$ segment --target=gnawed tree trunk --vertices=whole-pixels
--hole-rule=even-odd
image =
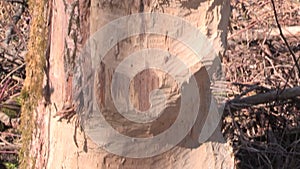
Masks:
[[[53,117],[66,102],[80,101],[88,105],[80,93],[84,86],[76,78],[84,80],[86,65],[76,62],[89,37],[100,29],[106,24],[120,17],[140,12],[160,12],[180,17],[185,19],[200,30],[213,44],[215,51],[222,55],[226,42],[227,28],[230,11],[229,6],[229,1],[215,0],[189,0],[185,1],[169,0],[141,0],[119,1],[93,0],[89,1],[79,0],[67,0],[63,1],[53,0],[48,3],[50,21],[49,26],[50,42],[48,48],[50,52],[45,54],[46,64],[44,79],[44,98],[38,97],[36,108],[30,120],[35,124],[30,142],[24,150],[24,157],[30,160],[24,160],[23,166],[29,165],[37,168],[165,168],[233,168],[233,159],[231,150],[224,140],[218,127],[209,140],[200,145],[198,141],[199,134],[204,124],[202,117],[213,118],[208,116],[210,101],[210,84],[207,71],[201,63],[195,63],[190,69],[199,85],[200,102],[199,115],[194,126],[184,139],[170,150],[152,157],[142,158],[133,158],[115,155],[106,151],[98,146],[89,136],[77,131],[78,148],[74,141],[74,122],[68,123],[66,121],[58,122],[58,118]],[[168,95],[169,103],[157,120],[152,123],[140,124],[130,122],[118,114],[113,102],[111,94],[112,76],[119,63],[131,54],[142,49],[153,48],[159,48],[176,54],[182,60],[194,55],[184,45],[173,47],[176,40],[162,35],[136,35],[119,42],[116,47],[109,51],[96,70],[95,81],[96,102],[106,119],[120,133],[133,137],[153,137],[168,129],[176,119],[179,110],[180,96],[179,88],[172,77],[160,70],[150,69],[140,72],[130,81],[130,99],[135,108],[141,111],[145,111],[151,107],[149,97],[154,89],[162,89]],[[79,75],[74,73],[78,65],[80,68]],[[76,110],[87,112],[85,108]],[[31,33],[31,40],[35,35]],[[92,91],[85,91],[85,95]],[[23,111],[25,115],[30,111]],[[74,84],[75,91],[71,90]],[[139,151],[147,151],[146,148]],[[113,144],[114,140],[109,140]]]

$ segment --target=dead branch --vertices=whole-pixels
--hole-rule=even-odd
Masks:
[[[237,107],[247,107],[250,105],[256,105],[261,104],[268,103],[279,100],[285,100],[294,98],[298,96],[300,96],[300,87],[295,87],[293,88],[276,90],[265,93],[263,93],[247,97],[237,98],[234,99],[229,101],[228,104]]]
[[[233,34],[231,34],[228,38],[230,44],[233,40],[235,42],[233,43],[244,41],[261,40],[265,38],[265,37],[261,35],[267,31],[263,29],[249,29],[251,28],[255,25],[252,24],[257,24],[257,22],[254,22],[247,27]],[[300,26],[285,26],[287,27],[282,27],[283,34],[285,34],[285,37],[292,38],[299,40],[300,32]],[[267,39],[272,39],[272,38],[280,36],[280,32],[278,30],[274,29],[273,28],[270,32],[269,37],[268,35]]]

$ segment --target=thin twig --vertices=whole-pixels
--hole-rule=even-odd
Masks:
[[[8,150],[2,150],[4,151],[0,151],[0,154],[18,154],[19,152],[15,150],[9,151],[10,150],[6,151]]]
[[[26,2],[27,1],[21,0],[7,0],[5,1],[10,2],[21,3],[22,4]]]
[[[3,86],[1,82],[0,84],[2,87],[2,88],[0,92],[0,103],[2,101],[3,97],[4,94],[7,87],[9,83],[9,80],[8,79],[5,83],[5,85],[4,83]]]
[[[4,81],[11,76],[11,75],[24,66],[25,66],[26,63],[24,63],[22,64],[16,68],[6,75],[6,76],[0,83],[1,84],[3,84]]]
[[[8,45],[12,38],[12,36],[15,32],[14,30],[15,26],[21,18],[21,16],[25,10],[25,9],[24,5],[20,5],[19,9],[18,10],[14,16],[12,18],[13,21],[9,26],[8,30],[6,32],[6,40],[5,38],[4,43]]]
[[[287,84],[290,86],[288,87],[293,87],[292,84],[291,84],[284,78],[280,75],[280,72],[279,74],[275,67],[273,62],[266,54],[264,58],[268,60],[268,61],[272,67],[274,71],[274,75],[278,77]],[[277,86],[278,88],[280,87],[278,86]]]
[[[228,112],[232,119],[232,123],[233,125],[237,130],[237,134],[239,138],[239,140],[240,140],[242,144],[246,144],[246,143],[245,139],[246,141],[244,134],[239,126],[235,120],[235,118],[232,112],[231,111],[231,107],[229,106],[225,107],[227,108]]]
[[[273,8],[273,10],[275,18],[276,23],[280,33],[280,35],[283,40],[285,44],[288,48],[289,52],[290,52],[295,63],[296,68],[297,67],[299,74],[298,73],[299,77],[300,79],[300,68],[298,62],[299,57],[297,60],[297,56],[296,58],[295,54],[290,47],[284,35],[283,34],[281,26],[279,23],[277,15],[277,13],[275,5],[274,0],[271,0]]]
[[[22,135],[18,134],[7,132],[0,132],[0,135],[12,137],[15,137],[20,138],[21,136]]]
[[[5,138],[1,137],[0,136],[0,140],[4,143],[6,143],[4,144],[12,148],[16,148],[17,150],[18,146],[13,144],[13,143],[8,142]]]

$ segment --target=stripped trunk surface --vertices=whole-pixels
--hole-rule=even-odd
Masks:
[[[51,0],[49,16],[51,20],[49,30],[50,36],[49,57],[47,58],[48,68],[46,72],[44,85],[48,88],[47,96],[49,104],[45,106],[39,106],[39,111],[43,112],[34,120],[39,120],[37,127],[39,135],[33,137],[32,143],[38,143],[33,148],[30,156],[35,158],[35,168],[154,168],[233,168],[233,158],[231,149],[224,141],[220,128],[217,128],[209,140],[200,145],[197,139],[204,123],[202,117],[208,117],[208,111],[210,103],[210,83],[207,71],[201,62],[193,64],[190,70],[194,76],[199,86],[200,104],[199,112],[202,118],[196,119],[196,123],[188,134],[179,144],[168,151],[153,157],[143,158],[128,158],[112,154],[100,148],[88,136],[84,136],[83,132],[77,131],[77,138],[78,148],[74,142],[74,121],[67,123],[66,121],[58,122],[58,118],[54,116],[61,107],[68,102],[83,100],[79,94],[85,84],[77,83],[76,79],[84,75],[85,71],[76,71],[78,66],[83,70],[88,69],[76,61],[80,55],[88,38],[106,24],[120,17],[141,12],[160,12],[180,17],[186,20],[201,31],[212,43],[214,48],[218,55],[222,55],[226,45],[227,27],[230,13],[229,0],[194,0],[188,1],[166,0],[139,0],[121,1],[93,0],[89,1],[79,0],[67,0],[63,1]],[[137,74],[130,82],[130,100],[134,107],[142,112],[152,106],[149,98],[153,89],[162,89],[169,97],[167,106],[160,115],[153,123],[139,124],[130,121],[118,114],[113,102],[111,94],[112,76],[119,63],[131,54],[142,49],[155,48],[166,50],[182,59],[196,56],[182,44],[173,47],[177,40],[170,38],[166,35],[139,35],[133,36],[119,42],[115,48],[111,49],[103,59],[95,73],[95,83],[90,85],[94,87],[98,106],[109,123],[120,133],[133,137],[149,137],[157,135],[168,129],[176,119],[180,104],[180,88],[169,74],[157,69],[148,69]],[[71,87],[75,85],[76,91]]]

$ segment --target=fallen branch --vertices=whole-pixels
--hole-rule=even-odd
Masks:
[[[234,99],[227,102],[229,103],[226,104],[232,105],[235,107],[247,107],[251,105],[255,105],[273,102],[273,101],[284,100],[295,98],[295,97],[300,96],[300,87],[293,87],[295,88],[291,88],[282,90],[282,89],[259,94],[247,97],[237,98]]]
[[[234,43],[244,41],[246,41],[261,40],[265,38],[264,36],[261,36],[267,31],[263,29],[249,29],[255,25],[250,24],[249,26],[244,29],[241,30],[236,33],[232,34],[228,37],[229,42],[233,41]],[[282,27],[283,34],[285,34],[285,37],[292,38],[299,40],[300,32],[300,26],[288,26],[286,27]],[[266,38],[268,39],[272,39],[272,38],[280,36],[280,33],[278,29],[276,29],[272,28],[268,37]],[[255,21],[254,24],[257,24]]]

